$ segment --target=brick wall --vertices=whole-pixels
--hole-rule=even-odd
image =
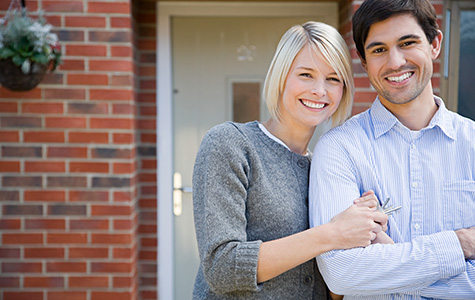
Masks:
[[[54,74],[49,74],[37,88],[27,92],[13,92],[0,87],[0,214],[0,269],[0,300],[48,300],[63,299],[86,300],[126,300],[138,298],[138,182],[137,135],[134,44],[132,37],[131,3],[127,0],[101,1],[73,0],[64,1],[26,0],[28,10],[44,9],[47,20],[57,29],[65,62]],[[0,14],[4,14],[10,1],[1,0]]]

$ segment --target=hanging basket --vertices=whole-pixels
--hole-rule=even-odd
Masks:
[[[15,91],[27,91],[32,89],[38,85],[42,80],[48,68],[48,64],[42,64],[32,63],[30,73],[27,74],[23,73],[20,67],[15,65],[11,60],[7,59],[2,59],[0,62],[0,84],[6,88]]]

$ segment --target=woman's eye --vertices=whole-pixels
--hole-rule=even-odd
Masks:
[[[311,75],[310,73],[301,73],[300,76],[305,77],[309,77],[310,79]]]
[[[338,82],[338,83],[342,81],[338,78],[334,77],[331,77],[327,79],[330,81],[337,82]]]

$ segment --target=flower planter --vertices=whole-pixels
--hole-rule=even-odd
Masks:
[[[0,62],[0,84],[6,88],[15,91],[27,91],[32,89],[36,87],[42,80],[48,68],[48,64],[44,64],[32,63],[30,71],[28,74],[23,73],[20,67],[15,65],[11,60],[7,59],[2,59]]]

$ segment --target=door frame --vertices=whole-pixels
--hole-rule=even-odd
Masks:
[[[157,234],[158,244],[157,251],[158,255],[157,282],[159,299],[174,299],[173,291],[174,285],[174,258],[173,247],[174,243],[173,202],[173,109],[172,101],[173,97],[172,68],[171,29],[171,19],[176,16],[223,17],[306,17],[318,17],[325,22],[338,28],[338,2],[329,1],[327,2],[201,2],[179,1],[157,1],[157,69],[156,73],[157,83],[156,101],[157,105],[157,198]],[[336,13],[332,15],[331,11]]]

